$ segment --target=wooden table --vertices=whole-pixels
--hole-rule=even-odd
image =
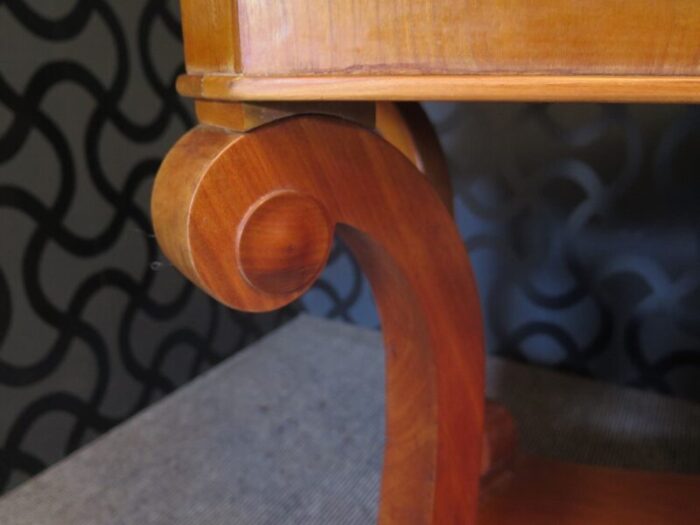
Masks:
[[[483,330],[476,289],[469,261],[451,216],[451,193],[445,162],[432,129],[417,105],[393,102],[428,100],[688,102],[700,101],[700,1],[686,0],[181,0],[187,71],[178,81],[179,93],[194,98],[200,124],[181,139],[164,160],[153,192],[153,219],[160,246],[177,267],[196,284],[223,304],[249,311],[265,311],[286,305],[309,289],[325,265],[335,233],[349,245],[370,280],[381,315],[386,347],[387,442],[384,461],[379,522],[383,524],[680,524],[700,523],[700,478],[572,465],[514,456],[515,427],[501,407],[485,406],[483,395]]]

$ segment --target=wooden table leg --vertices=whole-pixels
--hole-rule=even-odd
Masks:
[[[387,435],[381,493],[380,524],[473,524],[476,516],[483,424],[483,348],[481,319],[474,281],[464,247],[449,213],[426,178],[399,151],[372,132],[337,118],[292,117],[242,134],[209,127],[196,127],[175,146],[164,162],[154,187],[153,220],[162,249],[179,269],[208,293],[231,307],[252,311],[273,310],[295,299],[309,288],[324,266],[334,232],[342,236],[358,258],[371,283],[381,315],[386,351]]]

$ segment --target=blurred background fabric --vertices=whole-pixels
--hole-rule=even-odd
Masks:
[[[15,486],[302,311],[368,326],[379,326],[368,285],[344,246],[336,245],[324,275],[300,302],[274,314],[256,316],[226,310],[190,285],[158,252],[149,219],[148,205],[154,173],[167,150],[194,122],[190,105],[174,91],[174,80],[183,67],[177,0],[108,1],[104,0],[0,0],[0,492]],[[489,352],[613,382],[700,401],[700,109],[692,106],[673,106],[426,103],[446,150],[456,190],[457,221],[469,249],[477,276],[486,323]]]

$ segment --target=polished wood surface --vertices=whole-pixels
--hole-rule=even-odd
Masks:
[[[451,213],[453,206],[453,195],[451,182],[446,161],[437,136],[425,112],[418,103],[364,102],[309,102],[305,103],[281,102],[226,102],[199,100],[194,102],[198,120],[201,124],[219,127],[233,131],[249,131],[274,121],[300,114],[333,116],[357,123],[369,129],[375,129],[384,138],[400,151],[426,176]]]
[[[323,102],[313,101],[304,103],[271,101],[265,102],[241,102],[209,100],[195,100],[195,109],[198,121],[202,124],[220,127],[235,131],[248,131],[276,120],[300,114],[309,114],[334,116],[355,122],[371,129],[375,128],[376,122],[376,113],[375,102]]]
[[[277,0],[270,2],[255,0],[237,0],[239,13],[241,70],[247,76],[292,76],[330,74],[440,74],[511,73],[652,75],[683,75],[700,73],[700,7],[697,0],[414,0]]]
[[[233,73],[240,70],[240,40],[238,26],[238,14],[236,0],[180,0],[181,14],[184,43],[185,59],[188,71],[197,73],[204,72],[220,72]]]
[[[318,276],[325,266],[333,243],[333,229],[324,205],[313,197],[291,190],[281,189],[265,195],[251,206],[239,225],[235,249],[238,259],[239,270],[248,283],[255,289],[273,294],[292,293],[307,289]]]
[[[694,525],[700,523],[700,477],[663,473],[656,473],[572,464],[532,457],[524,457],[515,462],[510,471],[502,474],[500,480],[493,482],[483,491],[478,520],[479,525]]]
[[[375,125],[378,133],[406,156],[427,178],[449,211],[453,213],[453,203],[454,197],[447,162],[437,136],[427,116],[419,103],[403,103],[399,104],[384,102],[376,103],[376,112]]]
[[[338,119],[321,117],[296,117],[269,124],[245,134],[209,127],[198,127],[185,136],[166,157],[155,183],[152,208],[155,230],[164,252],[190,279],[224,304],[248,311],[272,310],[293,300],[306,290],[319,270],[321,255],[327,252],[326,231],[333,228],[351,248],[370,281],[381,316],[386,348],[387,432],[381,492],[380,524],[473,524],[476,515],[479,479],[484,463],[482,452],[484,399],[482,325],[474,281],[464,247],[448,211],[426,178],[403,154],[373,132]],[[308,242],[319,243],[318,250],[307,246]],[[276,209],[285,220],[274,219]]]
[[[282,101],[339,100],[440,101],[601,102],[678,103],[700,102],[700,76],[620,76],[482,75],[347,76],[283,77],[234,77],[223,75],[206,75],[202,76],[183,76],[178,79],[178,91],[186,97],[222,100],[271,100]]]
[[[182,0],[187,74],[178,81],[179,90],[185,96],[216,100],[312,101],[317,100],[485,100],[649,102],[700,102],[700,3],[695,0],[458,0],[337,0],[279,0],[271,3],[257,0]]]
[[[700,6],[696,0],[399,0],[279,0],[270,3],[257,0],[183,0],[183,19],[189,71],[212,70],[211,64],[252,77],[336,75],[475,74],[491,73],[639,75],[700,75]],[[236,52],[231,52],[231,41],[235,42]]]

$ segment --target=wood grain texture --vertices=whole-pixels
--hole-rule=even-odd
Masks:
[[[390,76],[327,76],[274,78],[221,75],[190,76],[180,76],[177,83],[178,90],[183,96],[213,100],[346,101],[460,101],[607,102],[672,103],[700,103],[700,76],[615,76],[495,75],[412,75]]]
[[[478,521],[479,525],[693,525],[700,523],[700,476],[691,476],[661,473],[655,473],[572,464],[524,456],[497,482],[491,482],[482,495]]]
[[[293,193],[283,190],[257,202],[249,212],[240,228],[237,249],[239,264],[249,282],[260,289],[273,288],[289,292],[304,289],[325,264],[330,246],[329,232],[322,211],[315,201],[298,203],[295,208],[309,207],[301,224],[294,224],[298,217],[288,203],[298,198]],[[363,105],[359,107],[347,103],[317,104],[275,104],[270,106],[262,104],[206,102],[197,103],[197,114],[200,122],[204,124],[233,127],[236,131],[244,130],[248,131],[277,120],[289,117],[291,113],[339,116],[371,129],[376,127],[376,131],[396,148],[424,174],[448,209],[452,214],[453,194],[446,161],[433,127],[420,105],[416,103],[384,103],[369,104],[376,114]],[[485,406],[485,429],[482,449],[481,474],[482,482],[487,482],[509,465],[516,453],[517,433],[514,421],[506,408],[490,400]],[[295,232],[297,241],[288,248],[286,242]],[[267,246],[265,251],[256,250],[256,246]],[[275,220],[279,225],[264,224]],[[284,265],[284,272],[279,268],[278,264]]]
[[[332,246],[333,234],[330,220],[323,205],[313,197],[293,191],[281,189],[264,196],[250,207],[239,226],[235,250],[240,271],[251,286],[264,292],[285,294],[307,289],[318,276],[325,266]]]
[[[353,121],[371,129],[375,128],[375,104],[371,102],[298,102],[225,102],[205,100],[195,100],[195,107],[197,118],[200,123],[224,128],[235,131],[248,131],[277,120],[300,114],[309,114],[334,116]]]
[[[451,214],[453,213],[453,203],[454,197],[446,159],[434,129],[423,109],[418,103],[395,103],[381,102],[376,104],[376,128],[379,134],[405,155],[429,180]]]
[[[303,246],[326,228],[334,228],[355,254],[370,281],[381,316],[386,348],[386,443],[381,492],[380,524],[473,524],[477,509],[478,483],[483,464],[481,450],[483,435],[483,335],[476,289],[464,247],[450,215],[428,181],[402,153],[370,131],[334,118],[298,117],[275,122],[243,135],[209,127],[197,127],[179,142],[164,161],[154,187],[152,211],[156,233],[165,253],[191,280],[220,301],[239,310],[260,311],[277,308],[297,298],[309,285],[307,276],[316,272],[318,253]],[[263,285],[249,274],[249,267],[238,254],[251,214],[282,190],[303,197],[302,202],[320,203],[313,228],[290,228],[274,220],[258,221],[253,237],[261,241],[274,237],[273,258],[266,253],[270,246],[247,244],[255,268],[263,268]],[[290,223],[298,224],[293,207],[282,212]],[[296,209],[302,220],[309,212],[308,205]],[[300,257],[287,258],[287,251]]]
[[[339,117],[376,131],[409,159],[429,180],[451,213],[453,206],[453,193],[446,160],[436,134],[426,114],[418,103],[362,102],[309,102],[305,103],[293,102],[227,102],[196,100],[195,107],[198,120],[201,124],[220,127],[232,131],[249,131],[272,122],[296,115],[323,115]]]
[[[281,101],[350,100],[488,100],[652,102],[700,102],[700,3],[695,0],[502,0],[338,0],[279,0],[271,3],[254,0],[182,0],[187,72],[177,83],[183,96],[216,100]]]
[[[285,76],[379,74],[384,75],[505,73],[639,75],[700,75],[700,4],[695,0],[338,0],[279,0],[264,2],[257,0],[237,0],[239,17],[241,68],[246,76]],[[204,9],[208,2],[199,2]]]
[[[431,184],[448,210],[452,215],[454,197],[446,159],[435,132],[426,114],[418,103],[398,103],[381,102],[376,104],[376,128],[378,133],[406,156],[421,172]],[[484,433],[482,441],[481,486],[487,486],[506,469],[510,467],[517,453],[517,428],[511,414],[505,407],[494,401],[487,401],[485,406]]]
[[[185,56],[187,71],[195,73],[208,72],[218,72],[235,73],[240,71],[240,38],[238,28],[238,18],[236,0],[180,0]]]

